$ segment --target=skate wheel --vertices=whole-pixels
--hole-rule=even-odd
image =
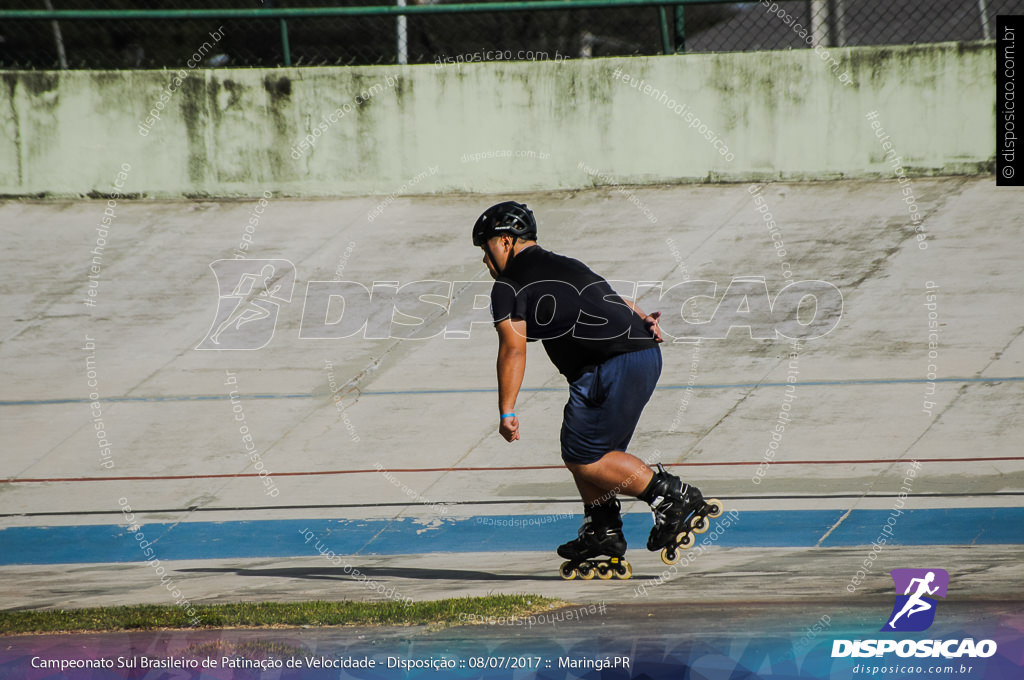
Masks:
[[[613,570],[611,566],[608,562],[603,561],[596,564],[596,570],[598,578],[602,580],[607,580],[613,578]]]
[[[561,577],[565,580],[572,580],[576,578],[577,574],[577,569],[573,567],[571,561],[565,561],[561,566],[559,572]]]
[[[631,578],[632,574],[632,569],[630,564],[628,561],[622,560],[615,566],[614,571],[616,577],[623,580]]]
[[[717,518],[722,514],[723,508],[721,501],[717,499],[711,499],[707,501],[708,509],[707,516],[711,518]]]
[[[703,516],[697,515],[689,521],[690,528],[693,533],[700,534],[704,533],[709,529],[709,524]]]
[[[693,535],[689,533],[684,531],[676,536],[676,542],[679,547],[683,548],[687,548],[693,545],[695,539]]]
[[[680,556],[674,547],[666,547],[661,552],[661,559],[666,565],[670,565],[674,564],[678,561]]]
[[[584,563],[578,566],[577,571],[581,579],[586,580],[592,580],[596,574],[597,570],[588,563]]]

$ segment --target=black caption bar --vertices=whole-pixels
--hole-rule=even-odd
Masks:
[[[1018,44],[1024,44],[1024,15],[997,15],[996,60],[996,170],[997,186],[1022,186],[1022,170],[1024,166],[1024,148],[1020,144],[1022,135],[1017,133],[1023,129],[1018,125],[1022,119],[1017,116],[1016,96]],[[1024,61],[1019,65],[1024,69]]]

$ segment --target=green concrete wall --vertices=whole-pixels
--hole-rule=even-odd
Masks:
[[[989,172],[994,165],[994,47],[992,41],[908,46],[758,52],[451,66],[332,67],[235,70],[4,72],[0,119],[0,194],[61,196],[108,192],[123,163],[132,167],[123,192],[156,197],[203,196],[258,196],[267,191],[299,196],[515,191],[576,188],[613,183],[636,184],[765,179],[822,179],[890,175],[883,149],[865,115],[872,111],[911,175]],[[314,135],[308,149],[299,146],[307,135]]]

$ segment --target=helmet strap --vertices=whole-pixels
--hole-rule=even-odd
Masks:
[[[487,256],[495,270],[499,275],[502,273],[494,256],[491,250],[489,243],[485,243],[484,248]]]

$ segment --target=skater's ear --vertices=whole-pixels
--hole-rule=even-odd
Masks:
[[[521,239],[516,239],[508,234],[504,234],[499,237],[498,244],[498,248],[502,253],[509,254],[510,257],[513,256],[517,245],[523,242]]]

